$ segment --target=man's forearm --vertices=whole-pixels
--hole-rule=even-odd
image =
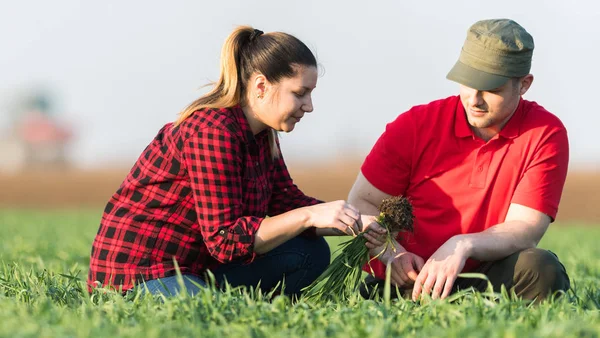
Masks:
[[[529,248],[535,247],[545,232],[547,225],[546,226],[519,221],[510,221],[498,224],[482,232],[470,234],[457,235],[449,240],[457,240],[457,244],[466,248],[469,257],[483,261],[491,261],[501,259],[519,251]]]
[[[379,211],[376,205],[364,199],[357,196],[353,196],[353,194],[350,194],[348,201],[348,202],[354,206],[359,210],[362,215],[370,215],[375,216],[379,215]]]

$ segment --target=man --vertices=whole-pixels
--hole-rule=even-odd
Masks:
[[[487,280],[456,278],[460,272],[479,272],[487,275],[496,291],[503,285],[525,299],[541,301],[557,291],[569,289],[569,278],[555,254],[535,247],[555,217],[567,172],[569,148],[566,129],[559,119],[534,102],[524,100],[521,96],[529,90],[534,78],[529,72],[534,45],[532,36],[522,27],[510,19],[479,21],[470,27],[458,61],[446,77],[460,85],[460,95],[414,107],[389,124],[365,160],[349,196],[349,202],[359,208],[362,214],[377,215],[377,207],[384,198],[395,195],[406,195],[413,203],[415,219],[414,233],[398,233],[395,252],[388,250],[372,264],[376,276],[367,278],[362,294],[367,297],[373,286],[381,284],[385,274],[385,262],[392,261],[392,282],[416,300],[425,293],[434,299],[446,297],[454,291],[471,287],[483,291],[487,286]],[[368,235],[370,249],[373,256],[382,251],[381,241]]]

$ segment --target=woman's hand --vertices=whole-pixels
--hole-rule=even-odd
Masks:
[[[337,232],[347,235],[351,235],[355,236],[361,232],[362,225],[360,212],[355,207],[343,200],[313,205],[305,208],[308,214],[307,226],[313,226],[317,228],[329,228],[333,229]]]

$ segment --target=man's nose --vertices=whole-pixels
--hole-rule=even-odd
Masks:
[[[469,94],[469,102],[470,106],[474,107],[478,107],[482,105],[483,103],[482,95],[482,91],[474,89],[471,89],[470,93]]]

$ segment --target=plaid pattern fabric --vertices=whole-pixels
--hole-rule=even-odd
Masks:
[[[254,236],[261,222],[267,215],[274,216],[296,208],[316,204],[322,201],[304,195],[293,182],[282,157],[273,160],[270,153],[267,130],[254,136],[241,109],[236,107],[224,109],[207,109],[196,112],[174,129],[172,123],[165,125],[139,158],[118,190],[111,198],[104,211],[99,229],[92,246],[88,284],[90,288],[98,285],[129,289],[139,282],[174,275],[175,259],[183,273],[201,276],[206,269],[235,260],[251,262],[256,255],[253,251]],[[304,234],[314,236],[314,228]]]

